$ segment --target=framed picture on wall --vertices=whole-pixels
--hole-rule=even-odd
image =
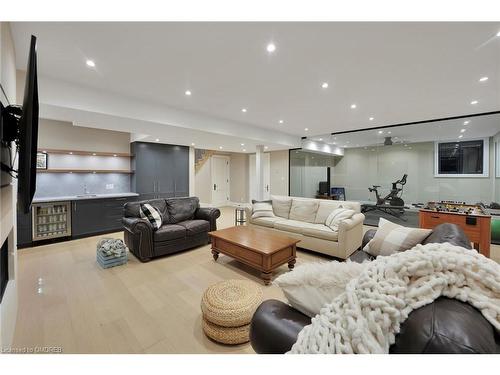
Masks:
[[[331,187],[331,194],[334,198],[336,200],[344,201],[346,200],[345,193],[345,188],[343,187]]]
[[[39,152],[37,152],[36,167],[36,169],[41,169],[45,170],[47,169],[47,165],[48,157],[47,153]]]

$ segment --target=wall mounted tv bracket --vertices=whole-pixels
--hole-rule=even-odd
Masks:
[[[14,167],[15,163],[15,158],[19,149],[19,121],[22,114],[22,106],[11,105],[4,107],[0,102],[1,108],[1,116],[2,126],[1,139],[0,139],[2,155],[3,156],[5,150],[9,155],[9,157],[2,157],[0,163],[1,171],[8,173],[15,178],[17,177],[17,171]],[[12,150],[12,144],[15,143],[15,150]]]

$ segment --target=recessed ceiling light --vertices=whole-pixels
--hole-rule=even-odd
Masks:
[[[369,121],[373,121],[374,119],[374,117],[370,117],[369,120]]]
[[[96,153],[92,153],[93,156],[96,156]]]
[[[378,134],[382,134],[383,132],[384,131],[380,130],[379,129]]]
[[[471,105],[475,105],[479,103],[478,102],[477,100],[474,100],[470,102]]]
[[[186,96],[191,96],[192,92],[190,90],[186,90],[185,93]]]
[[[327,82],[323,82],[321,85],[322,88],[325,89],[329,87],[329,84]]]
[[[462,133],[463,133],[467,130],[465,129],[464,128],[459,131]]]
[[[241,142],[241,146],[244,146],[246,144],[242,143]]]
[[[388,131],[388,134],[391,134],[391,131]]]
[[[243,149],[243,152],[247,151],[245,150],[247,149]]]
[[[157,139],[154,140],[157,142],[159,142],[161,140],[157,138]]]
[[[500,37],[500,30],[496,35],[496,36]]]
[[[276,49],[276,45],[273,43],[269,43],[266,48],[266,49],[269,53],[273,53]]]
[[[321,138],[319,138],[319,141],[323,141],[323,139]]]
[[[221,146],[219,146],[219,149],[223,149],[223,147]]]
[[[285,122],[283,120],[279,120],[279,123],[282,124]]]
[[[484,82],[488,80],[488,77],[486,76],[482,77],[478,80],[481,82]]]
[[[351,104],[350,108],[353,109],[357,108],[357,105],[355,104]]]
[[[463,138],[463,135],[459,135],[458,138]]]
[[[304,128],[305,132],[306,131],[310,130],[308,128]]]
[[[245,112],[246,114],[247,110],[246,108],[242,108],[241,110],[244,114]]]
[[[72,153],[74,152],[69,152],[70,155],[74,154]]]
[[[268,149],[268,146],[265,146],[264,149]]]
[[[464,121],[464,123],[462,124],[467,125],[471,122],[467,120],[468,121]]]
[[[191,146],[195,146],[195,143],[191,143]]]
[[[93,67],[91,68],[95,67],[96,64],[95,63],[93,60],[88,59],[86,62],[86,65],[89,67]]]
[[[112,155],[115,157],[117,157],[117,154]]]

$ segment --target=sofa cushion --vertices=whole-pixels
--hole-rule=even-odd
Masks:
[[[289,219],[289,216],[292,203],[292,197],[272,196],[272,205],[273,211],[275,215],[284,218]]]
[[[293,220],[288,220],[282,219],[275,222],[274,223],[274,228],[277,229],[285,231],[294,233],[301,234],[304,227],[304,222]]]
[[[293,198],[289,216],[289,219],[294,220],[312,223],[314,223],[316,218],[317,211],[319,204],[318,200],[306,199],[299,199]]]
[[[185,198],[170,198],[166,199],[167,210],[168,210],[170,217],[168,222],[171,224],[174,224],[179,222],[193,219],[196,209],[199,208],[199,199],[196,197],[187,197]]]
[[[154,232],[154,241],[168,241],[172,240],[186,237],[186,229],[184,226],[172,224],[167,224],[161,226],[158,230]]]
[[[274,227],[274,223],[277,221],[282,220],[283,219],[279,217],[274,216],[276,217],[261,217],[253,219],[252,217],[251,222],[251,223],[257,225],[273,228],[271,227]]]
[[[210,225],[208,221],[204,220],[188,220],[190,221],[185,221],[177,223],[176,225],[183,226],[187,231],[187,236],[190,236],[196,234],[207,232],[210,230]]]
[[[338,241],[338,232],[333,230],[330,228],[322,224],[314,224],[314,226],[307,226],[302,229],[302,234],[306,236],[322,239],[332,241]]]

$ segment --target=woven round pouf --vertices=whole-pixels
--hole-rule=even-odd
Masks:
[[[205,333],[211,338],[216,341],[228,344],[237,344],[249,341],[249,330],[251,318],[259,305],[262,301],[263,296],[262,289],[256,284],[252,282],[244,280],[227,280],[215,284],[209,287],[203,295],[201,303],[201,308],[203,315],[203,328]]]
[[[203,318],[203,330],[207,336],[216,341],[225,344],[230,344],[232,345],[245,343],[249,341],[250,324],[247,324],[240,327],[227,327],[219,326],[210,322]]]

